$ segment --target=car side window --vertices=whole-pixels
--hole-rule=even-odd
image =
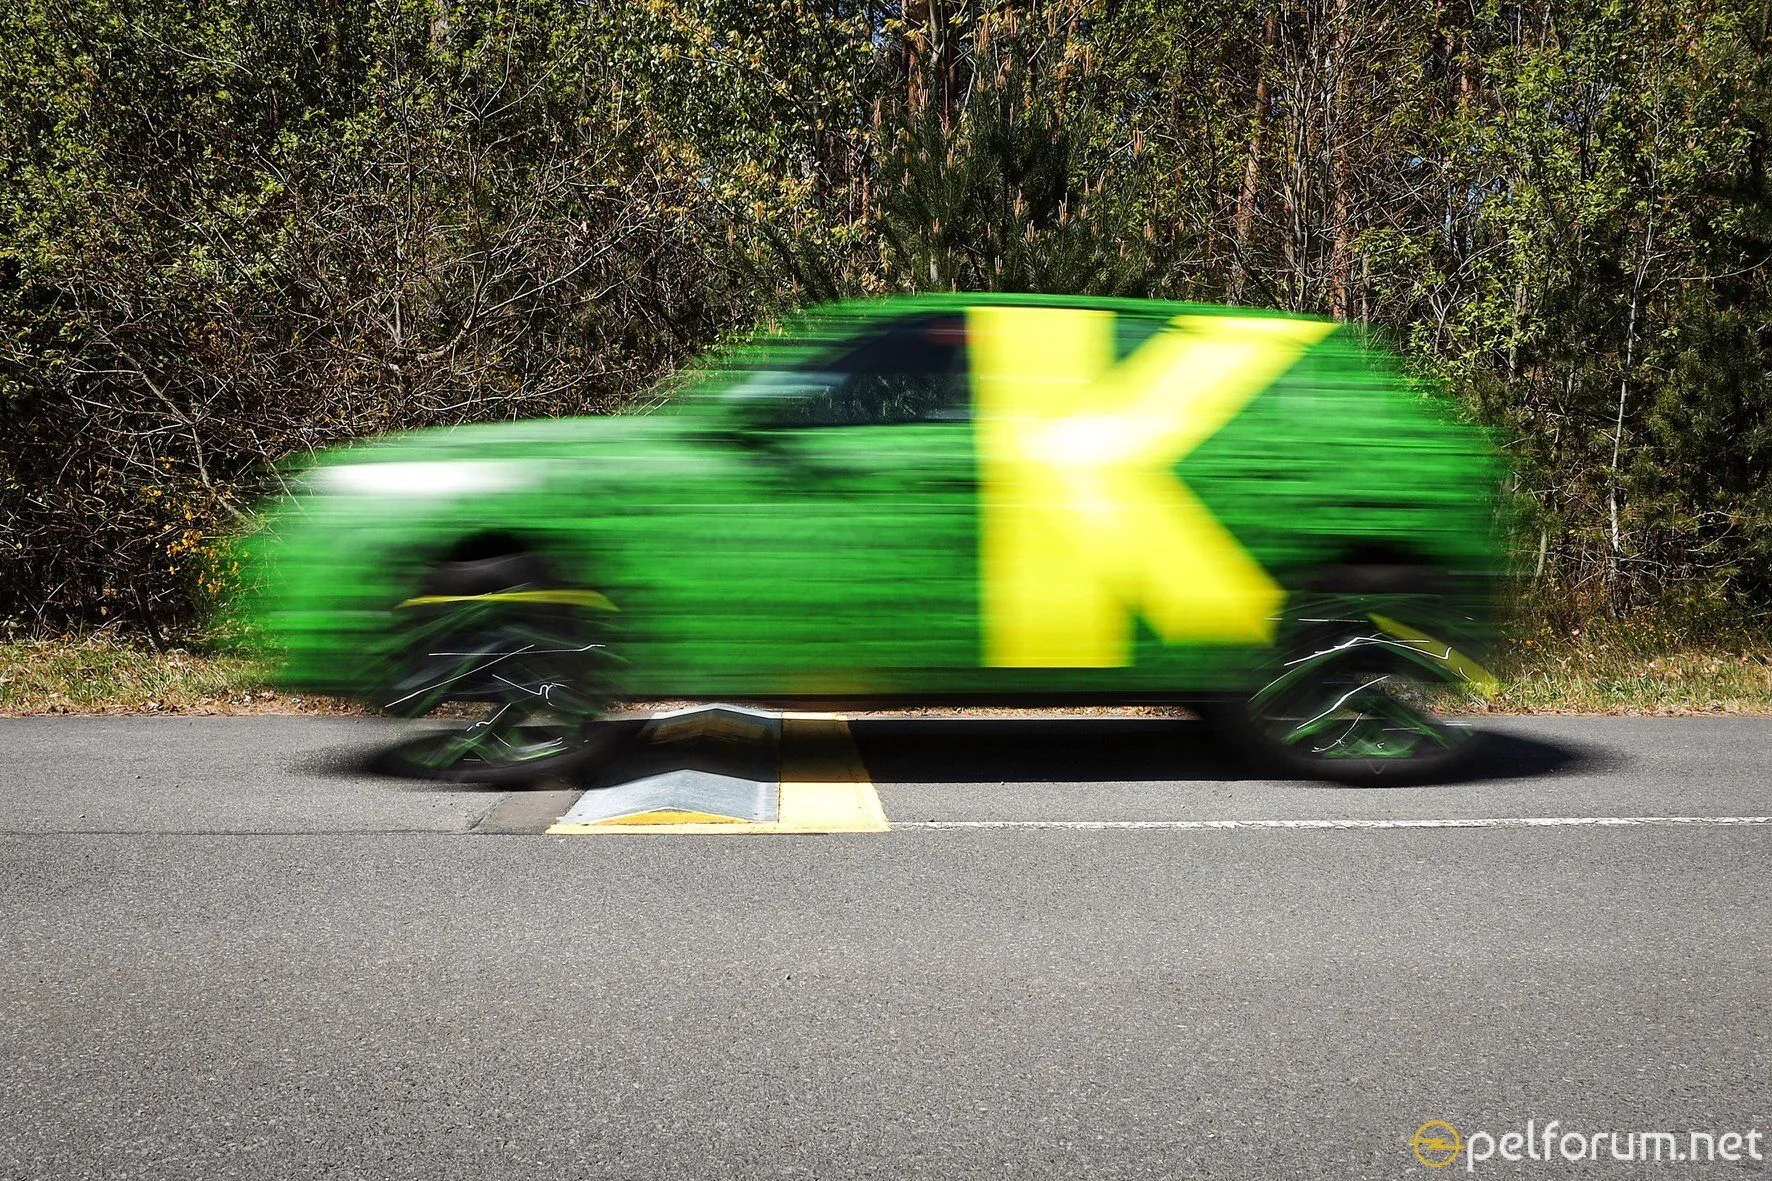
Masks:
[[[894,325],[821,365],[816,375],[807,374],[805,384],[814,390],[781,410],[780,426],[832,426],[889,425],[931,421],[965,421],[969,415],[965,320],[958,316],[941,316]]]

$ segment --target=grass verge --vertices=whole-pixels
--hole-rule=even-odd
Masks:
[[[1488,699],[1469,694],[1463,708],[1491,713],[1654,714],[1732,714],[1772,716],[1772,637],[1744,626],[1696,637],[1650,621],[1606,621],[1558,632],[1541,625],[1514,638],[1494,667],[1502,688]],[[0,642],[0,714],[348,712],[354,707],[331,699],[286,695],[268,687],[266,667],[244,656],[175,649],[160,651],[103,635],[61,639]]]
[[[1470,697],[1466,708],[1481,712],[1662,715],[1666,714],[1715,714],[1772,715],[1772,635],[1746,625],[1730,625],[1703,635],[1652,618],[1636,620],[1601,620],[1557,631],[1543,625],[1515,634],[1494,668],[1502,689],[1487,700]]]
[[[268,670],[258,662],[240,655],[204,653],[177,648],[161,651],[103,635],[0,643],[0,715],[182,712],[186,714],[335,711],[349,708],[339,701],[283,695],[268,687]]]

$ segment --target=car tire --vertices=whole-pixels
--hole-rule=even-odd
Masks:
[[[566,585],[535,555],[516,553],[439,563],[426,576],[416,594],[395,608],[401,618],[399,652],[378,704],[395,716],[432,718],[439,721],[382,753],[374,765],[384,773],[439,781],[528,787],[571,775],[583,775],[619,756],[630,736],[629,729],[603,720],[608,707],[609,607],[592,605],[602,596]]]
[[[1429,572],[1398,566],[1346,566],[1326,570],[1288,600],[1274,651],[1254,693],[1210,704],[1201,711],[1222,735],[1252,754],[1261,769],[1286,777],[1316,779],[1362,786],[1394,786],[1444,780],[1455,775],[1477,749],[1479,733],[1467,724],[1439,716],[1437,697],[1483,671],[1449,644],[1429,638],[1441,633],[1452,599],[1442,592]]]

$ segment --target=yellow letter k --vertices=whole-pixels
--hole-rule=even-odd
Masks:
[[[1109,667],[1130,664],[1135,613],[1165,642],[1269,643],[1284,591],[1174,473],[1175,466],[1336,327],[1331,323],[1270,317],[1180,316],[1116,366],[1113,354],[1114,313],[1039,307],[979,307],[970,311],[969,330],[981,471],[983,620],[986,665],[1022,667]]]

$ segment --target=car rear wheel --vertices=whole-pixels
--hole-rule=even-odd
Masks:
[[[1259,688],[1245,699],[1221,705],[1212,715],[1231,735],[1279,773],[1363,785],[1391,785],[1443,778],[1455,772],[1472,751],[1478,733],[1468,724],[1440,716],[1467,683],[1488,684],[1489,674],[1451,644],[1435,637],[1449,600],[1423,591],[1420,582],[1394,569],[1364,570],[1356,568],[1335,571],[1289,601],[1274,657]]]
[[[378,759],[378,767],[391,773],[443,781],[519,785],[584,771],[619,752],[623,730],[601,719],[608,707],[609,617],[615,606],[598,592],[564,585],[533,555],[518,554],[443,563],[431,571],[418,593],[395,608],[402,618],[402,639],[394,673],[379,703],[388,712],[407,717],[433,716],[444,722],[397,745]]]

